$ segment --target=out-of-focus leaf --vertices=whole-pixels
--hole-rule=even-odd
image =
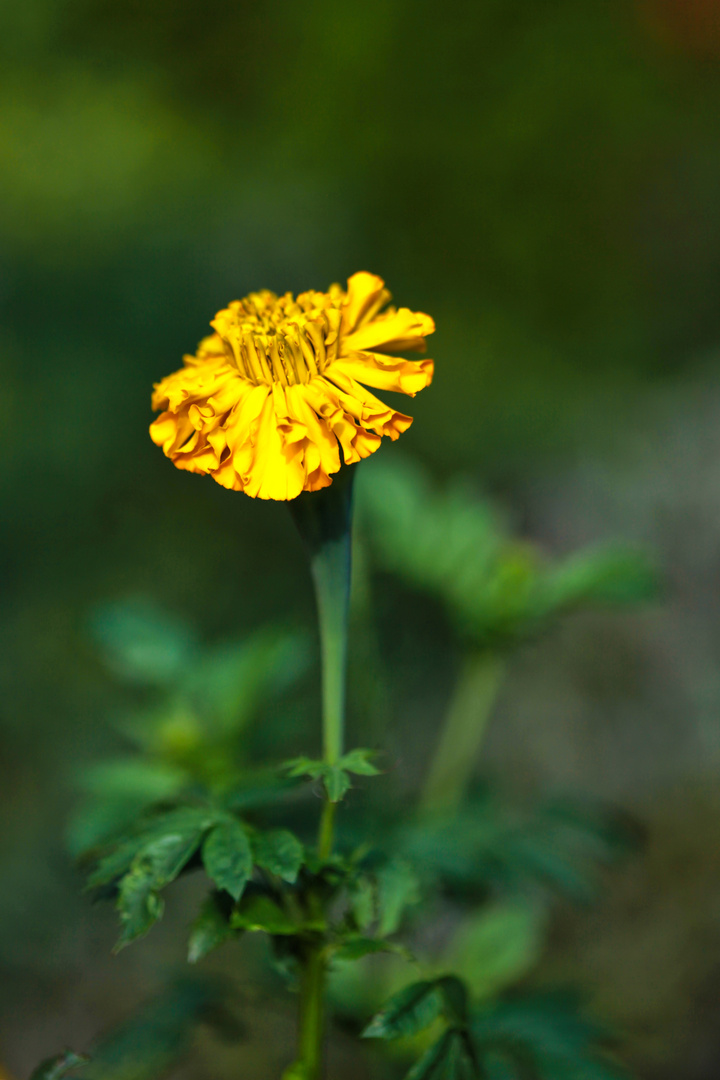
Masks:
[[[336,949],[334,954],[337,960],[357,960],[367,955],[384,952],[391,952],[398,953],[404,956],[409,956],[407,950],[397,944],[376,938],[364,937],[360,935],[354,935],[345,939]]]
[[[358,518],[378,565],[439,598],[448,608],[462,630],[485,648],[503,649],[536,634],[551,617],[582,604],[629,604],[650,598],[657,593],[657,575],[646,556],[617,546],[578,554],[557,567],[548,563],[534,545],[516,540],[488,505],[460,485],[445,489],[433,486],[418,465],[396,458],[392,461],[372,462],[359,491]]]
[[[179,1063],[190,1048],[198,1022],[211,1025],[221,1036],[238,1038],[238,1026],[228,1012],[226,1005],[229,989],[223,980],[195,977],[182,978],[163,988],[134,1012],[120,1027],[113,1030],[93,1049],[92,1059],[87,1071],[88,1080],[153,1080],[166,1075]]]
[[[489,998],[522,978],[538,961],[544,944],[544,921],[538,908],[529,904],[516,901],[483,909],[466,919],[460,926],[444,959],[445,964],[464,979],[476,998]]]
[[[215,826],[205,839],[202,849],[202,859],[207,872],[218,888],[226,890],[235,900],[239,900],[252,873],[253,859],[249,840],[245,830],[239,822],[232,818],[228,818]]]
[[[407,1074],[405,1080],[478,1080],[479,1076],[465,1036],[461,1031],[450,1029],[444,1033],[426,1052]]]
[[[167,799],[176,793],[187,780],[186,774],[183,770],[162,762],[137,757],[116,760],[85,767],[79,779],[80,786],[89,794],[106,798],[125,798],[147,804]]]
[[[471,1020],[471,1032],[479,1058],[483,1061],[487,1053],[501,1054],[522,1066],[520,1076],[529,1075],[540,1080],[620,1080],[628,1075],[603,1049],[605,1034],[601,1028],[582,1017],[572,1001],[556,995],[534,995],[500,1001],[476,1012]]]
[[[353,880],[349,888],[350,905],[353,918],[357,927],[361,930],[367,930],[376,919],[376,884],[368,875],[362,874]]]
[[[238,909],[231,916],[231,926],[236,929],[252,931],[263,931],[271,935],[295,935],[301,927],[269,896],[254,894],[243,898]]]
[[[72,852],[79,854],[116,836],[130,827],[137,818],[153,805],[176,796],[187,782],[187,775],[183,770],[170,765],[138,757],[94,766],[87,770],[80,783],[89,794],[76,811],[68,829],[68,842]]]
[[[169,685],[176,681],[186,668],[195,651],[196,643],[192,631],[184,621],[167,613],[147,598],[136,598],[98,608],[91,619],[91,631],[102,648],[109,666],[121,677],[128,681],[145,684]]]
[[[411,866],[403,859],[392,859],[375,872],[377,886],[378,932],[381,937],[392,935],[399,929],[407,907],[417,903],[420,897],[418,879]]]
[[[235,936],[230,924],[230,913],[223,902],[223,897],[221,893],[213,892],[205,900],[198,915],[192,924],[190,931],[188,945],[188,962],[196,963],[221,944]]]
[[[101,858],[87,879],[87,887],[91,889],[112,883],[122,876],[129,868],[145,841],[145,837],[139,836],[121,842],[109,853]]]
[[[304,854],[303,844],[288,830],[274,830],[256,833],[252,839],[252,846],[255,864],[280,877],[291,884],[295,882],[303,862]]]
[[[202,712],[209,713],[221,731],[240,731],[245,727],[263,700],[287,689],[307,669],[310,654],[306,639],[301,635],[275,629],[264,629],[238,643],[222,644],[207,651],[198,665],[188,673],[184,686]]]
[[[411,984],[393,996],[373,1018],[362,1033],[362,1037],[390,1040],[414,1035],[428,1027],[441,1015],[444,1003],[442,993],[435,981],[424,980]]]
[[[44,1060],[32,1073],[30,1080],[60,1080],[68,1074],[87,1064],[90,1058],[78,1054],[71,1050],[66,1050],[60,1054]]]
[[[624,605],[655,599],[659,590],[659,575],[656,567],[644,552],[619,546],[609,546],[593,550],[578,552],[548,574],[546,587],[549,606],[553,608],[567,608],[584,603],[595,603],[611,605]]]

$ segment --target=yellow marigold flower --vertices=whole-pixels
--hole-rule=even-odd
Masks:
[[[195,355],[183,357],[185,366],[155,385],[152,403],[154,410],[164,410],[149,428],[153,440],[178,468],[211,475],[222,486],[264,499],[285,500],[328,486],[342,463],[354,463],[377,450],[384,435],[396,440],[410,425],[413,419],[388,407],[364,387],[395,391],[413,396],[432,381],[433,361],[401,359],[398,353],[424,351],[426,336],[434,331],[434,322],[427,314],[386,306],[391,297],[380,277],[361,271],[349,278],[347,291],[335,284],[325,293],[312,291],[279,297],[267,289],[230,304],[210,324],[216,332],[201,342]]]

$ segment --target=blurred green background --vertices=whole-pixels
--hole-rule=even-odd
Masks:
[[[304,557],[284,507],[256,502],[174,469],[147,437],[150,390],[204,334],[216,309],[251,290],[322,288],[362,268],[382,275],[400,303],[435,316],[436,382],[412,404],[416,423],[396,450],[421,460],[440,481],[459,474],[500,508],[517,532],[556,556],[617,535],[650,547],[666,570],[663,602],[639,614],[583,614],[515,655],[485,746],[485,769],[519,792],[565,790],[605,799],[634,812],[649,830],[646,852],[614,876],[594,908],[558,916],[546,969],[582,984],[602,1016],[626,1032],[633,1067],[648,1080],[711,1080],[720,1070],[720,615],[720,304],[720,5],[714,0],[456,0],[277,1],[269,4],[222,0],[28,0],[0,9],[0,499],[3,588],[0,612],[2,834],[0,838],[0,1059],[17,1078],[66,1043],[80,1048],[156,988],[162,972],[182,960],[175,937],[188,916],[181,902],[149,941],[112,959],[113,912],[90,907],[67,851],[67,821],[83,769],[118,744],[108,721],[126,703],[89,630],[98,604],[148,598],[191,624],[202,641],[237,639],[270,621],[293,624],[315,648],[312,597]],[[387,711],[395,745],[411,744],[397,766],[410,789],[431,749],[456,662],[443,613],[389,577],[374,590],[377,646],[394,681]],[[260,759],[284,753],[288,727],[266,721],[254,735]],[[314,699],[311,677],[296,724],[311,733]],[[275,1075],[263,1057],[263,1031],[246,1075]]]

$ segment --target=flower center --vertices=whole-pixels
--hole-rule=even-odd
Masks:
[[[239,372],[254,383],[293,385],[307,382],[322,371],[337,355],[341,308],[345,295],[339,288],[328,293],[309,292],[299,295],[296,299],[289,293],[279,297],[268,291],[252,294],[240,301],[235,301],[217,315],[211,324],[223,340],[229,358]]]

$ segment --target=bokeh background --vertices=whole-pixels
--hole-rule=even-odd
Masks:
[[[173,469],[147,437],[150,388],[200,339],[217,308],[253,289],[323,288],[361,268],[382,274],[400,302],[435,315],[436,383],[412,404],[416,422],[401,444],[442,482],[458,473],[502,510],[516,531],[558,557],[592,541],[621,536],[654,551],[666,581],[660,601],[637,613],[580,615],[515,655],[489,731],[482,767],[517,790],[578,792],[629,810],[647,831],[646,850],[613,874],[595,906],[561,915],[544,965],[584,987],[598,1013],[626,1034],[628,1061],[647,1080],[709,1080],[720,1073],[720,355],[720,5],[714,0],[387,0],[250,3],[238,0],[25,0],[0,11],[0,425],[1,679],[0,1061],[18,1078],[66,1043],[80,1049],[155,989],[162,972],[181,960],[176,933],[187,917],[182,898],[149,940],[112,959],[113,914],[89,904],[67,849],[67,823],[83,769],[117,744],[107,720],[118,706],[118,686],[88,628],[98,604],[145,597],[191,623],[203,641],[243,635],[270,621],[290,621],[314,641],[312,597],[302,552],[283,506],[260,504]],[[390,713],[413,748],[405,764],[409,785],[430,749],[452,670],[447,627],[431,607],[415,606],[411,627],[401,586],[389,583],[378,604],[380,648],[399,675]],[[275,1075],[257,1047],[243,1076]],[[271,729],[260,749],[273,754]]]

